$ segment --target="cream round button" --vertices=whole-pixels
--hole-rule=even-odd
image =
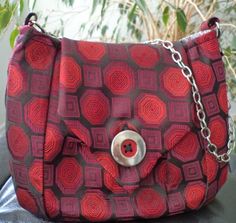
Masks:
[[[134,166],[140,163],[143,159],[146,153],[146,146],[145,142],[141,136],[136,132],[131,130],[124,130],[116,135],[113,140],[111,146],[111,152],[113,157],[116,161],[118,163],[123,166],[129,167]]]

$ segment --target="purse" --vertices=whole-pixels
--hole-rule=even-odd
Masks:
[[[158,218],[163,216],[172,215],[199,209],[212,201],[227,179],[229,156],[234,146],[234,133],[232,119],[229,123],[228,106],[224,64],[218,41],[220,34],[218,18],[212,18],[202,24],[199,32],[175,42],[156,40],[140,43],[110,43],[72,40],[65,38],[58,39],[45,32],[32,17],[35,13],[30,13],[22,27],[8,67],[8,80],[6,92],[6,133],[9,150],[11,154],[10,167],[19,204],[28,211],[40,218],[56,221],[100,222],[104,221]]]

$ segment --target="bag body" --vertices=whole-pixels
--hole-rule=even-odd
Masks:
[[[196,210],[210,202],[227,179],[228,163],[218,161],[206,150],[206,143],[201,134],[190,85],[178,66],[174,63],[170,53],[159,44],[125,43],[119,44],[71,40],[66,38],[56,39],[42,33],[30,26],[21,26],[20,35],[9,63],[6,102],[7,115],[6,132],[8,145],[11,155],[10,166],[18,200],[21,206],[40,218],[61,221],[92,222],[146,218],[155,218]],[[227,119],[228,113],[225,73],[215,29],[208,29],[174,43],[174,48],[180,52],[185,64],[191,68],[200,92],[206,115],[206,120],[211,131],[211,140],[218,148],[218,152],[227,151],[228,129]],[[137,134],[143,141],[127,137],[124,145],[117,136],[124,131],[128,131],[132,134]],[[139,161],[134,158],[135,165],[129,165],[133,155],[143,151],[142,141],[146,147]],[[115,138],[121,147],[121,156],[117,158],[115,152]]]

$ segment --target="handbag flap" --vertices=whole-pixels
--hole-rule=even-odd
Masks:
[[[57,112],[65,125],[68,132],[79,140],[87,150],[95,156],[97,161],[114,180],[127,191],[131,192],[138,187],[142,179],[146,178],[151,172],[160,158],[162,158],[191,131],[192,125],[191,117],[192,101],[190,84],[184,76],[179,68],[173,61],[169,52],[160,45],[142,44],[119,44],[70,40],[63,37],[61,44],[60,55],[56,62],[54,73],[53,85],[58,84],[54,89],[58,89],[58,107]],[[127,129],[135,131],[142,136],[146,144],[146,154],[142,162],[135,166],[127,167],[118,164],[111,155],[111,144],[116,134]],[[180,42],[176,42],[175,46],[181,53],[184,63],[187,64],[186,53]]]

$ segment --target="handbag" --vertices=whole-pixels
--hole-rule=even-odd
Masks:
[[[20,31],[8,68],[8,81],[6,91],[6,134],[8,147],[11,154],[10,167],[19,204],[34,215],[44,219],[55,221],[94,222],[156,218],[196,210],[212,201],[227,179],[229,156],[234,146],[234,133],[232,120],[228,122],[228,106],[224,64],[218,40],[220,33],[218,18],[212,18],[202,23],[200,32],[175,42],[156,40],[139,43],[109,43],[56,38],[44,31],[37,21],[32,19],[35,13],[30,13]]]

